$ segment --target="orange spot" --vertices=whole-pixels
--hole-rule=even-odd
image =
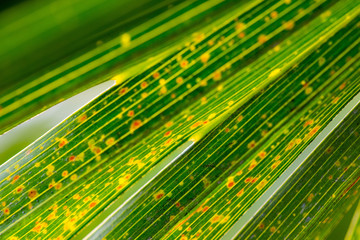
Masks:
[[[293,20],[289,20],[291,21],[288,21],[284,23],[283,22],[283,27],[287,30],[292,30],[293,29],[295,24]]]
[[[309,136],[312,137],[320,128],[320,126],[316,126],[309,132]]]
[[[74,162],[76,159],[77,158],[73,155],[72,154],[69,158],[70,163],[71,162]]]
[[[194,115],[190,115],[189,117],[188,115],[187,121],[189,121],[193,119],[194,117]]]
[[[244,193],[244,189],[242,189],[235,195],[238,197],[242,196]]]
[[[62,176],[65,177],[69,176],[68,175],[68,171],[66,170],[62,172]]]
[[[13,178],[13,179],[11,183],[13,184],[21,177],[19,175],[15,175]]]
[[[346,82],[345,82],[343,83],[339,86],[339,89],[342,90],[346,87]]]
[[[270,232],[274,233],[276,230],[276,226],[275,228],[274,226],[270,228]]]
[[[215,223],[220,221],[221,220],[223,216],[221,215],[214,214],[216,215],[213,217],[212,218],[210,221],[211,223]]]
[[[272,170],[276,168],[281,162],[279,161],[277,161],[273,164],[272,164],[271,168]]]
[[[127,89],[129,88],[125,87],[121,89],[120,88],[119,95],[123,95],[129,90]]]
[[[91,202],[89,205],[90,209],[91,208],[95,207],[97,203],[95,202]]]
[[[143,89],[147,87],[148,85],[149,84],[145,81],[143,82],[142,82],[140,86],[142,87],[140,88],[144,88]]]
[[[165,192],[163,190],[159,190],[158,192],[154,194],[155,201],[156,200],[158,200],[162,198],[163,196],[164,198]]]
[[[266,35],[263,34],[259,35],[258,40],[258,41],[260,44],[264,44],[268,39],[268,37]]]
[[[111,137],[107,139],[105,143],[106,143],[107,146],[110,146],[114,144],[115,143],[115,139],[112,137]]]
[[[250,142],[247,146],[249,149],[253,149],[256,145],[256,143],[254,140]]]
[[[240,32],[238,35],[239,38],[244,38],[245,37],[245,33],[244,32]]]
[[[164,137],[167,137],[171,135],[172,131],[167,131],[164,135]]]
[[[245,30],[246,26],[244,23],[240,22],[241,23],[237,23],[235,26],[236,31],[241,32]]]
[[[209,208],[209,206],[204,206],[204,209],[203,207],[202,212],[206,212]]]
[[[171,144],[173,140],[174,139],[169,139],[164,143],[165,145],[166,146],[167,146]]]
[[[73,199],[77,200],[81,199],[81,196],[79,194],[75,194],[73,197]]]
[[[33,189],[32,189],[28,192],[28,196],[31,200],[32,199],[36,198],[38,193],[37,190]]]
[[[62,187],[62,183],[58,183],[55,185],[55,189],[58,190]]]
[[[85,114],[83,114],[78,117],[78,122],[81,123],[83,122],[87,119],[87,115]]]
[[[186,68],[188,65],[188,61],[186,60],[182,60],[180,64],[180,65],[182,68]]]
[[[16,188],[16,193],[21,193],[23,191],[24,187],[22,186],[20,186]]]
[[[287,151],[291,149],[295,146],[295,142],[294,141],[290,141],[285,150]]]
[[[277,18],[278,17],[278,13],[276,11],[272,11],[274,12],[271,12],[270,16],[272,17],[270,18]]]
[[[264,159],[266,156],[266,152],[264,151],[261,152],[257,155],[262,159]]]
[[[142,124],[141,120],[134,120],[131,125],[130,128],[130,132],[132,132],[139,128],[139,126],[140,128]]]
[[[252,177],[249,177],[245,179],[244,182],[247,183],[251,182],[252,181]]]
[[[227,184],[226,184],[228,188],[232,188],[235,184],[234,179],[233,181],[233,177],[229,177],[227,181]]]
[[[213,78],[216,82],[217,81],[221,80],[222,76],[220,71],[215,71],[213,74]]]
[[[210,54],[209,53],[205,53],[201,55],[200,58],[201,62],[206,63],[209,59],[210,58]]]
[[[188,240],[188,237],[183,234],[182,235],[180,238],[180,240]]]
[[[59,140],[59,147],[61,148],[69,142],[64,138],[63,138]]]
[[[258,162],[257,161],[253,159],[250,164],[248,169],[249,169],[250,172],[252,170],[257,166]]]
[[[191,129],[195,129],[197,127],[202,125],[202,122],[200,121],[195,123],[189,128]]]
[[[101,148],[94,146],[91,148],[91,151],[95,154],[100,154],[102,150]]]
[[[333,104],[336,104],[338,102],[340,98],[339,97],[335,97],[332,101]]]
[[[239,122],[243,120],[243,116],[240,115],[237,119],[238,123]]]
[[[9,215],[10,214],[10,210],[7,206],[3,211],[5,215]]]
[[[183,78],[181,77],[177,77],[176,79],[176,83],[181,84],[183,83]]]
[[[130,117],[133,117],[134,115],[134,111],[132,110],[130,110],[127,115]]]
[[[165,126],[166,128],[167,126],[167,128],[172,126],[174,124],[172,123],[174,122],[170,121],[166,123]]]
[[[313,200],[314,196],[314,194],[312,193],[310,193],[307,199],[308,202],[311,202]]]
[[[304,127],[308,127],[306,126],[311,125],[313,124],[313,120],[307,120],[304,125]]]
[[[160,77],[160,76],[159,72],[155,72],[153,75],[153,78],[156,79]]]

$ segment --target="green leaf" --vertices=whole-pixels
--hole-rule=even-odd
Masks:
[[[360,4],[352,0],[334,1],[291,1],[190,1],[179,3],[155,17],[149,17],[120,38],[120,46],[118,36],[66,63],[57,62],[58,66],[44,75],[34,77],[24,88],[1,95],[0,99],[10,99],[11,104],[2,109],[3,115],[0,121],[4,129],[23,119],[44,103],[47,107],[59,96],[51,90],[69,96],[92,84],[112,78],[117,84],[76,112],[25,149],[0,166],[0,236],[5,239],[62,239],[87,237],[93,239],[220,239],[230,230],[237,227],[237,222],[295,161],[299,156],[329,123],[360,91],[360,27]],[[351,113],[315,151],[243,229],[236,229],[242,238],[249,239],[260,236],[264,239],[282,237],[298,238],[308,236],[324,237],[328,232],[326,223],[336,224],[328,219],[330,205],[340,206],[332,215],[341,217],[343,205],[355,203],[354,187],[347,189],[352,183],[356,184],[356,168],[351,165],[357,150],[351,147],[359,140],[353,132],[355,115]],[[337,162],[342,150],[353,152],[338,166]],[[306,212],[299,204],[306,201]],[[297,181],[304,181],[304,185],[296,185]],[[292,217],[293,210],[301,213]],[[53,70],[58,76],[50,77]]]

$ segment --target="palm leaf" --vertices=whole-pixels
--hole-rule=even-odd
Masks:
[[[146,11],[147,1],[132,9],[136,25],[120,21],[118,16],[112,16],[120,24],[103,33],[106,43],[92,49],[85,40],[82,44],[84,53],[74,54],[63,62],[59,51],[54,66],[41,67],[46,73],[36,72],[21,89],[13,90],[23,83],[10,81],[6,84],[8,91],[0,96],[0,103],[3,107],[0,125],[3,131],[34,114],[44,106],[49,107],[62,96],[70,96],[83,89],[109,79],[116,80],[116,85],[70,116],[22,151],[1,165],[0,178],[0,234],[3,239],[35,238],[48,239],[88,238],[95,239],[218,239],[230,236],[247,239],[325,237],[336,223],[331,217],[341,219],[345,205],[352,205],[356,200],[356,166],[357,114],[349,114],[336,129],[332,131],[303,163],[263,206],[255,211],[255,215],[244,224],[242,220],[256,207],[263,194],[271,190],[277,180],[282,178],[312,142],[359,92],[360,6],[356,1],[258,1],[248,2],[226,1],[203,1],[176,2],[167,9],[161,3]],[[118,37],[112,35],[119,26],[126,26],[128,32]],[[108,14],[120,7],[109,4],[103,8],[101,14]],[[84,26],[94,19],[84,15],[79,25]],[[344,152],[350,152],[341,164],[337,162]],[[65,52],[79,46],[60,46]],[[108,20],[98,24],[109,25]],[[38,28],[39,34],[47,29]],[[77,13],[83,15],[84,7]],[[90,31],[88,37],[96,37]]]

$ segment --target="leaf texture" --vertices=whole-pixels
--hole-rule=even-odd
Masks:
[[[110,205],[115,203],[140,180],[185,144],[187,148],[129,200],[124,202],[121,209],[97,227],[88,238],[124,239],[220,239],[250,207],[296,159],[299,155],[352,98],[359,93],[360,9],[359,3],[350,0],[336,1],[289,1],[285,0],[240,2],[232,1],[207,2],[193,1],[174,6],[167,19],[159,17],[163,21],[151,20],[142,27],[137,39],[131,32],[128,46],[120,46],[117,37],[93,52],[100,56],[89,61],[81,57],[69,74],[75,78],[65,78],[66,64],[59,67],[57,77],[44,79],[43,90],[38,77],[28,83],[35,88],[27,88],[31,96],[35,89],[42,89],[41,97],[55,99],[50,89],[58,81],[57,90],[67,92],[97,75],[95,82],[105,80],[116,72],[116,85],[75,113],[0,167],[0,237],[6,239],[73,239]],[[343,211],[327,211],[334,204],[340,208],[356,201],[356,148],[352,147],[358,141],[355,129],[358,117],[351,113],[315,152],[264,208],[240,233],[239,238],[283,238],[324,237],[328,232],[326,223],[333,224],[328,214],[341,218]],[[211,16],[211,25],[202,24],[189,30],[193,34],[190,40],[184,31],[170,47],[166,41],[173,31],[181,31],[182,26],[172,30],[171,20],[180,19],[185,26]],[[157,41],[164,49],[151,51],[152,61],[131,62],[127,56],[137,53]],[[32,104],[39,104],[38,98],[29,98],[29,104],[14,108],[23,118]],[[107,63],[99,60],[101,54],[110,54]],[[9,112],[8,117],[2,117],[3,123],[15,117]],[[348,151],[345,159],[338,163],[341,154]],[[113,45],[117,50],[104,49]],[[0,97],[10,98],[11,93]],[[98,62],[101,70],[95,70]],[[233,9],[224,10],[227,5]]]

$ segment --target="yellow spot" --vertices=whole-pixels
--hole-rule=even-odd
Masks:
[[[210,120],[216,117],[216,115],[217,114],[213,113],[209,115],[208,118]]]
[[[81,197],[79,194],[75,194],[73,197],[74,200],[78,200],[82,198]]]
[[[278,69],[274,69],[269,75],[268,78],[270,79],[271,78],[278,77],[278,76],[281,72],[281,68],[276,68]]]
[[[123,35],[122,33],[120,40],[123,47],[128,47],[130,45],[131,41],[131,37],[128,33],[124,33]]]
[[[47,168],[47,174],[46,172],[47,176],[51,176],[52,175],[55,168],[54,166],[50,164],[51,165],[49,165],[45,168]]]
[[[246,29],[246,25],[244,23],[240,22],[241,23],[237,23],[235,27],[236,31],[238,32],[242,32]]]
[[[318,61],[319,66],[322,66],[325,62],[326,61],[324,57],[320,57]]]
[[[162,86],[159,92],[161,96],[162,95],[163,95],[167,93],[167,89],[164,85],[163,88]]]
[[[159,82],[160,85],[163,86],[166,84],[166,80],[164,79],[160,79]]]
[[[221,221],[223,217],[223,215],[219,215],[215,214],[211,219],[210,221],[211,223],[215,223]]]
[[[268,181],[264,179],[265,180],[263,180],[255,187],[259,190],[261,190],[268,182]]]

